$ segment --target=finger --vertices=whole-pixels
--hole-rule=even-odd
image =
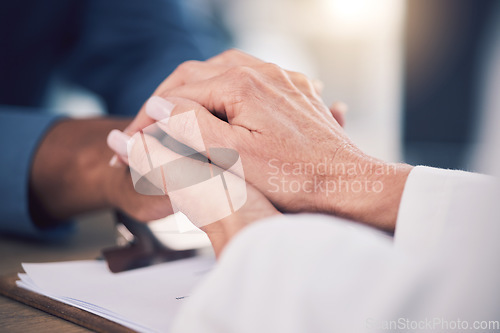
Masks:
[[[231,49],[207,60],[207,63],[213,64],[224,65],[229,67],[242,66],[253,66],[266,64],[266,62],[237,49]],[[293,71],[285,70],[294,84],[302,91],[305,92],[312,88],[319,96],[323,92],[324,85],[322,81],[315,79],[309,81],[305,75]]]
[[[176,182],[180,179],[176,176],[181,176],[178,172],[180,168],[170,168],[170,176],[168,177],[164,172],[163,168],[174,162],[182,156],[172,151],[163,145],[158,139],[153,136],[139,132],[129,142],[129,163],[133,176],[134,187],[141,193],[150,195],[158,193],[158,189],[164,195],[168,194],[168,188],[178,187]],[[193,170],[182,169],[189,174],[197,175],[200,173]],[[138,189],[139,184],[143,187]],[[145,183],[144,179],[148,180]],[[138,183],[142,180],[141,184]]]
[[[160,128],[171,137],[183,144],[193,149],[215,164],[243,178],[244,172],[240,162],[240,157],[236,147],[236,140],[243,143],[250,132],[240,127],[234,127],[224,121],[220,120],[199,104],[193,101],[180,98],[172,97],[167,100],[157,97],[153,97],[151,101],[147,105],[147,110],[151,117],[159,120],[157,123]]]
[[[320,95],[321,95],[324,89],[324,83],[320,80],[316,79],[312,79],[312,83],[317,94]]]
[[[204,81],[196,82],[181,86],[166,92],[166,97],[178,97],[194,101],[217,116],[218,118],[227,119],[233,130],[240,134],[243,130],[247,136],[251,132],[257,132],[261,129],[262,123],[262,119],[256,118],[241,118],[241,113],[236,113],[236,108],[244,98],[248,108],[253,102],[257,108],[260,101],[258,99],[251,101],[254,95],[253,92],[256,88],[256,82],[261,82],[263,79],[260,71],[268,70],[267,71],[277,70],[285,72],[276,65],[269,64],[265,64],[254,68],[243,66],[234,67],[219,76]],[[328,118],[332,117],[331,113],[319,98],[310,98],[303,96],[308,102],[314,104]],[[237,141],[241,141],[239,137]]]
[[[303,93],[307,96],[316,95],[320,95],[322,91],[323,87],[323,83],[318,80],[311,80],[305,75],[301,73],[292,71],[285,71],[287,75],[294,85]]]
[[[252,69],[245,67],[234,67],[224,74],[211,79],[192,83],[186,85],[180,86],[166,92],[163,97],[166,99],[175,98],[182,98],[186,100],[190,100],[195,102],[215,115],[219,118],[226,119],[230,122],[235,116],[234,110],[241,90],[246,89],[247,83],[242,81],[246,79],[243,74],[238,73],[241,71],[252,71]],[[235,91],[235,87],[239,87],[238,91]],[[244,93],[250,93],[248,90]]]
[[[164,169],[165,171],[168,193],[172,203],[176,208],[182,212],[198,227],[202,227],[222,219],[229,216],[242,207],[247,198],[246,187],[245,181],[230,172],[210,163],[205,163],[186,157],[177,160],[176,165],[170,165]]]
[[[165,96],[165,93],[169,90],[189,83],[206,80],[222,74],[232,67],[239,66],[252,66],[266,64],[262,60],[237,50],[229,50],[221,54],[212,58],[205,62],[193,61],[188,61],[180,65],[155,91],[153,95]],[[289,71],[285,71],[290,74],[292,80],[302,92],[307,93],[313,90],[318,94],[321,94],[322,88],[322,83],[317,80],[311,82],[302,74]],[[145,114],[143,105],[137,116],[125,130],[124,132],[130,135],[145,127],[150,125],[154,122]]]
[[[332,115],[336,120],[339,124],[340,126],[344,127],[345,123],[345,115],[348,109],[348,107],[345,103],[341,102],[334,102],[330,108],[330,111]]]
[[[222,65],[210,64],[205,62],[195,61],[188,61],[178,66],[176,70],[163,81],[157,88],[153,94],[153,96],[162,96],[166,91],[185,84],[198,81],[202,81],[221,74],[225,72],[230,67]],[[135,118],[124,131],[127,134],[132,135],[141,129],[154,123],[155,121],[149,118],[145,112],[145,104],[144,104]]]
[[[187,61],[181,64],[158,86],[153,95],[160,95],[165,91],[188,83],[205,80],[222,74],[230,68],[230,65],[226,64],[214,64],[206,62],[197,61],[191,60],[192,61]]]
[[[189,187],[199,182],[203,182],[210,177],[210,171],[203,161],[195,160],[189,157],[185,157],[173,151],[167,147],[156,137],[149,134],[145,134],[141,131],[136,134],[129,142],[129,161],[132,179],[136,191],[142,194],[151,195],[168,195],[176,190]],[[191,161],[196,161],[196,163],[191,163]],[[204,162],[208,162],[207,158]]]
[[[229,66],[221,64],[208,64],[207,62],[193,61],[187,61],[178,66],[176,70],[170,75],[158,86],[153,95],[162,95],[164,91],[177,87],[190,82],[201,81],[221,74],[229,68]],[[131,136],[142,129],[153,124],[156,121],[152,119],[145,113],[145,103],[139,111],[138,114],[130,124],[125,128],[124,133]],[[128,163],[127,159],[122,155],[118,154],[113,156],[109,163],[113,167],[119,167],[124,164]]]
[[[110,166],[114,168],[120,168],[124,166],[125,165],[117,154],[114,154],[108,163],[109,165]]]
[[[213,207],[209,206],[202,210],[206,212],[211,209],[214,219],[209,221],[205,218],[200,217],[197,211],[192,211],[192,207],[186,206],[186,202],[190,202],[209,193],[213,199],[221,200],[228,197],[219,185],[214,189],[210,189],[210,183],[192,190],[192,186],[206,181],[214,176],[221,176],[224,171],[215,165],[202,162],[176,153],[166,147],[155,137],[140,131],[130,138],[116,129],[110,137],[119,137],[127,141],[127,152],[134,188],[138,193],[146,195],[173,195],[170,199],[177,207],[190,216],[201,225],[213,222],[217,219],[223,218],[227,212],[227,205],[222,215],[214,211]],[[235,173],[226,172],[225,188],[242,189],[237,180],[233,179]],[[233,198],[240,208],[242,199],[241,193],[235,192]],[[200,193],[200,189],[206,190],[204,195]]]
[[[159,140],[160,136],[158,138],[153,135],[154,131],[150,130],[153,126],[157,128],[157,125],[153,125],[147,128],[151,134],[146,134],[144,130],[134,134],[128,143],[128,161],[131,171],[132,178],[134,186],[139,193],[151,195],[167,194],[165,179],[165,175],[161,172],[160,168],[165,165],[170,164],[173,160],[173,156],[169,153],[165,153],[167,149]]]
[[[289,76],[290,79],[298,89],[302,92],[307,95],[311,94],[321,96],[322,92],[323,92],[324,86],[323,82],[317,79],[310,79],[302,73],[285,70],[285,71]]]
[[[115,153],[109,162],[109,165],[114,168],[120,168],[128,164],[127,151],[127,143],[130,138],[130,135],[119,130],[115,129],[110,132],[107,137],[107,143],[108,147],[115,152]]]
[[[219,118],[226,119],[233,129],[239,133],[245,129],[247,136],[251,131],[254,134],[262,128],[262,122],[266,120],[261,117],[249,117],[243,118],[247,115],[235,112],[244,100],[244,108],[258,108],[261,102],[255,92],[261,83],[270,84],[266,80],[273,75],[266,76],[264,71],[279,70],[282,74],[285,72],[276,65],[268,64],[254,67],[240,66],[234,67],[221,75],[205,81],[195,82],[182,86],[176,88],[166,92],[166,97],[178,97],[191,100],[201,105]],[[283,80],[279,80],[272,83],[275,84],[282,84]],[[331,117],[325,105],[325,113]],[[303,99],[308,99],[304,95]]]
[[[237,49],[230,49],[221,53],[211,58],[206,61],[207,63],[217,65],[223,65],[231,67],[238,66],[248,66],[264,64],[265,62],[262,60]]]
[[[169,97],[165,99],[155,96],[149,99],[146,106],[146,111],[149,116],[158,121],[157,125],[169,135],[178,141],[192,148],[201,153],[205,151],[210,147],[223,147],[234,148],[234,141],[235,131],[232,126],[216,117],[200,104],[194,101],[178,97]]]
[[[149,187],[152,184],[158,184],[159,174],[152,172],[155,167],[169,161],[157,160],[164,155],[158,154],[152,154],[156,159],[152,159],[151,154],[155,152],[148,150],[144,133],[142,131],[137,133],[132,137],[118,130],[112,130],[107,138],[108,145],[122,159],[130,166],[132,179],[134,186],[139,193],[150,195],[154,195],[161,194],[162,187],[155,188]],[[143,190],[138,190],[138,182],[143,178],[149,180],[151,184],[144,184],[139,186]],[[155,148],[158,146],[153,144],[151,147]],[[148,140],[152,140],[148,135]]]
[[[183,156],[163,146],[161,142],[148,134],[144,134],[143,137],[146,149],[139,148],[137,152],[131,151],[129,155],[131,167],[148,168],[149,162],[145,163],[144,157],[145,150],[152,161],[161,161],[159,166],[155,167],[153,171],[144,175],[152,186],[151,192],[161,189],[163,193],[168,195],[173,206],[185,214],[196,226],[201,227],[219,220],[230,215],[241,207],[246,200],[246,185],[243,179],[236,176],[230,172],[215,165]]]
[[[127,155],[127,143],[130,138],[128,135],[120,131],[120,130],[115,129],[111,131],[110,132],[107,137],[107,143],[108,147],[114,151],[118,156],[121,156],[126,157]]]

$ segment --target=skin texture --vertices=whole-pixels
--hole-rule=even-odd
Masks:
[[[320,98],[313,82],[301,74],[288,72],[273,64],[264,63],[233,49],[204,63],[190,62],[183,65],[159,87],[155,95],[163,97],[169,104],[164,105],[166,118],[169,112],[174,115],[194,109],[206,147],[227,147],[238,151],[242,159],[246,181],[265,196],[260,200],[268,200],[282,212],[321,212],[343,216],[389,231],[394,230],[399,204],[406,179],[412,167],[404,164],[389,164],[366,155],[351,142],[334,116],[336,113],[328,109]],[[185,144],[192,146],[189,124],[175,123],[163,130]],[[148,102],[127,130],[133,132],[162,118],[155,112],[155,119],[147,118]],[[325,163],[327,172],[290,172],[290,166],[308,164],[316,166]],[[288,183],[294,182],[303,186],[298,190],[276,190],[276,186],[270,183],[270,175]],[[347,188],[343,191],[332,191],[326,194],[324,190],[317,190],[311,185],[315,181],[329,182],[338,189]],[[358,185],[368,182],[377,182],[379,191],[360,189]],[[347,168],[353,165],[355,172],[339,171],[338,167],[343,165]],[[253,221],[237,221],[233,218],[231,223],[247,224]],[[220,68],[220,64],[230,64],[230,69]],[[224,224],[229,220],[224,219],[218,222]],[[380,170],[377,172],[366,172],[366,170]],[[158,108],[158,99],[154,108]]]
[[[172,114],[193,109],[185,100],[190,98],[222,119],[227,118],[228,123],[216,119],[209,113],[200,108],[195,109],[206,145],[210,147],[220,145],[237,150],[242,158],[246,179],[266,196],[280,210],[290,212],[324,212],[343,216],[389,230],[394,229],[400,198],[410,167],[402,164],[390,166],[365,154],[354,145],[313,90],[306,94],[297,88],[284,71],[270,63],[251,67],[245,66],[234,68],[218,77],[173,89],[167,93],[167,100],[176,106]],[[296,174],[284,166],[298,165],[302,166],[311,165],[316,166],[326,162],[329,173],[300,171]],[[342,182],[347,182],[346,190],[328,193],[312,188],[316,177],[316,182],[325,181],[333,182],[336,188],[342,188]],[[276,191],[276,186],[270,185],[270,175],[290,183],[302,184],[301,190],[297,191],[291,187]],[[358,189],[358,184],[366,181],[381,182],[383,190],[378,193]],[[174,135],[189,145],[189,136],[181,135],[185,126],[181,125],[171,127],[179,130],[180,134]],[[356,173],[337,172],[337,165],[355,166]],[[382,174],[361,174],[360,170],[382,169]]]
[[[164,96],[170,90],[188,84],[197,82],[215,77],[222,74],[228,70],[240,66],[248,66],[264,64],[261,60],[243,52],[234,49],[230,49],[204,62],[196,61],[187,61],[178,66],[176,70],[163,81],[154,92],[152,96]],[[296,83],[297,88],[306,92],[313,89],[319,96],[323,89],[323,83],[317,80],[307,81],[303,80],[303,74],[291,71],[285,71],[290,79]],[[156,122],[146,114],[145,103],[137,115],[124,131],[127,135],[132,135],[142,129]],[[343,126],[345,122],[345,114],[348,108],[344,103],[336,102],[330,106],[330,112],[340,125]],[[126,163],[126,159],[122,156],[121,160]],[[116,155],[120,158],[120,153]]]

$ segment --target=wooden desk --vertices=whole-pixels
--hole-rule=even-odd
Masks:
[[[79,219],[79,230],[73,237],[66,242],[60,244],[37,242],[0,236],[0,275],[22,271],[21,262],[43,262],[92,259],[98,257],[102,248],[114,245],[115,239],[114,223],[110,213],[101,213]],[[4,297],[0,295],[0,331],[16,333],[27,332],[66,332],[71,333],[90,332],[88,330],[64,320]]]

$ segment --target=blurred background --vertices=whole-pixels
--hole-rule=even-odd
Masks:
[[[479,90],[482,75],[481,71],[492,27],[494,8],[499,2],[493,0],[284,0],[184,0],[186,18],[197,28],[200,43],[208,48],[237,47],[267,61],[276,63],[287,69],[303,72],[310,77],[320,79],[325,85],[323,96],[327,105],[339,99],[349,105],[346,130],[356,143],[368,153],[386,160],[429,165],[437,167],[475,169],[471,161],[477,142],[475,129],[481,117],[481,106]],[[71,111],[76,116],[103,113],[104,106],[99,97],[55,78],[48,103],[57,110]],[[218,35],[204,33],[207,26],[217,27]]]

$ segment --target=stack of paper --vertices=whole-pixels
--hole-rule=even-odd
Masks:
[[[178,310],[193,289],[214,264],[214,258],[196,257],[152,266],[140,269],[114,274],[109,271],[104,261],[80,261],[53,263],[22,264],[26,274],[19,274],[18,286],[95,314],[140,332],[167,332]]]

